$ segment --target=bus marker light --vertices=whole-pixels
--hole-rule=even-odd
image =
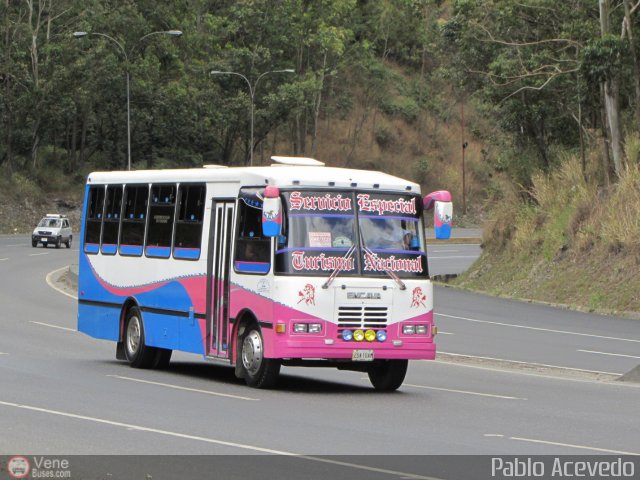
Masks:
[[[286,331],[286,324],[284,323],[276,323],[276,333],[285,333]]]
[[[354,340],[359,342],[364,340],[365,335],[363,331],[359,329],[353,332],[353,336]]]
[[[349,341],[353,340],[353,332],[350,330],[343,330],[342,333],[342,339],[345,341]]]
[[[433,325],[432,328],[432,336],[433,336],[437,335],[438,331],[438,327],[435,325]]]
[[[376,334],[376,337],[378,341],[382,342],[386,341],[387,337],[387,335],[386,331],[382,330],[378,330]]]
[[[366,330],[364,335],[366,340],[370,342],[374,341],[376,338],[376,334],[374,330],[369,330]]]
[[[403,341],[401,340],[393,340],[393,345],[397,347],[399,347],[403,345]]]

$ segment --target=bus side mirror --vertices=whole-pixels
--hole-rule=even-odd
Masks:
[[[263,193],[263,204],[262,225],[263,235],[267,237],[275,237],[281,234],[282,220],[282,205],[278,187],[272,186],[267,186]]]
[[[424,209],[427,210],[434,208],[434,221],[435,239],[449,239],[451,234],[453,210],[451,193],[445,190],[432,192],[424,197],[423,202]]]

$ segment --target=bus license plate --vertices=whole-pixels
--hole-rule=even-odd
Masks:
[[[374,359],[374,351],[372,350],[353,350],[352,353],[352,361],[373,361]]]

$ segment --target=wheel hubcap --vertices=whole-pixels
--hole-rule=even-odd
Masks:
[[[263,358],[263,349],[261,335],[253,329],[245,338],[243,342],[242,357],[243,366],[249,374],[254,375],[259,371]]]
[[[139,348],[140,342],[140,331],[141,333],[139,317],[134,316],[130,318],[127,329],[127,349],[131,356],[134,356],[137,352]]]

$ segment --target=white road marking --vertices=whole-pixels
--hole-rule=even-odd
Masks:
[[[428,389],[456,393],[488,397],[504,399],[515,400],[527,400],[526,398],[522,398],[516,397],[485,393],[469,391],[437,387],[425,386],[421,385],[409,384],[405,383],[404,385],[410,387],[424,389]]]
[[[530,365],[538,367],[545,367],[582,372],[611,375],[622,375],[622,373],[614,372],[609,372],[601,371],[570,367],[546,364],[505,359],[496,358],[492,357],[478,356],[463,354],[453,353],[441,351],[440,353],[453,356],[476,358],[486,360],[490,360],[517,364]]]
[[[48,252],[44,252],[40,253],[36,253],[30,254],[28,256],[32,257],[34,256],[38,256],[47,255],[50,253]]]
[[[51,272],[46,276],[46,283],[52,288],[62,294],[71,298],[75,300],[77,300],[77,296],[71,294],[67,292],[60,288],[53,282],[52,277],[57,274],[61,271],[70,268],[67,266],[61,268]]]
[[[459,250],[448,250],[444,249],[446,250],[435,250],[431,253],[457,253],[461,251]]]
[[[640,339],[633,339],[616,337],[604,336],[599,335],[568,331],[559,330],[513,324],[498,322],[475,319],[438,313],[434,315],[450,318],[473,322],[518,328],[555,333],[565,334],[589,337],[631,342],[640,343]]]
[[[10,402],[0,401],[0,405],[53,415],[123,428],[129,430],[153,433],[183,439],[213,444],[268,454],[294,457],[300,459],[322,463],[336,465],[361,470],[392,475],[407,479],[426,480],[441,480],[415,474],[372,467],[364,465],[333,460],[326,458],[304,455],[286,451],[270,449],[251,445],[232,442],[212,438],[193,435],[120,422],[94,417],[21,404]]]
[[[6,258],[0,258],[0,261],[5,261],[9,259],[8,257]]]
[[[256,401],[260,399],[216,392],[186,387],[164,383],[128,377],[116,375],[105,375],[108,377],[125,380],[148,384],[181,390],[194,392],[217,396],[232,398],[241,400]]]
[[[455,335],[455,334],[450,332],[446,332],[438,330],[437,336],[438,335]]]
[[[536,439],[532,439],[519,437],[508,437],[510,440],[550,445],[566,447],[579,449],[583,449],[608,453],[620,455],[633,455],[635,456],[640,455],[640,453],[623,451],[583,445],[570,444],[559,442],[549,441]]]
[[[452,259],[467,258],[477,258],[477,256],[473,255],[469,256],[428,256],[429,260]]]
[[[26,243],[14,244],[10,244],[4,246],[8,247],[14,247],[21,246],[25,246],[29,243],[24,242]]]
[[[538,373],[533,373],[515,370],[509,370],[504,368],[500,368],[478,365],[471,365],[440,360],[429,360],[425,362],[455,367],[478,369],[498,373],[512,375],[521,375],[546,379],[577,382],[594,384],[609,387],[636,388],[640,388],[640,385],[634,383],[624,382],[614,382],[597,380],[593,380],[581,378],[572,378],[563,376]],[[614,374],[619,376],[621,374]]]
[[[491,437],[502,438],[505,436],[501,434],[485,434],[482,436],[487,437]]]
[[[64,327],[57,325],[36,321],[29,321],[29,323],[37,324],[39,325],[62,330],[73,332],[77,332],[77,330],[72,328]]]
[[[0,355],[8,355],[8,353],[2,352],[0,352]]]
[[[578,349],[577,351],[580,352],[596,354],[611,356],[623,357],[640,359],[640,356],[629,355],[612,353],[595,351]]]

